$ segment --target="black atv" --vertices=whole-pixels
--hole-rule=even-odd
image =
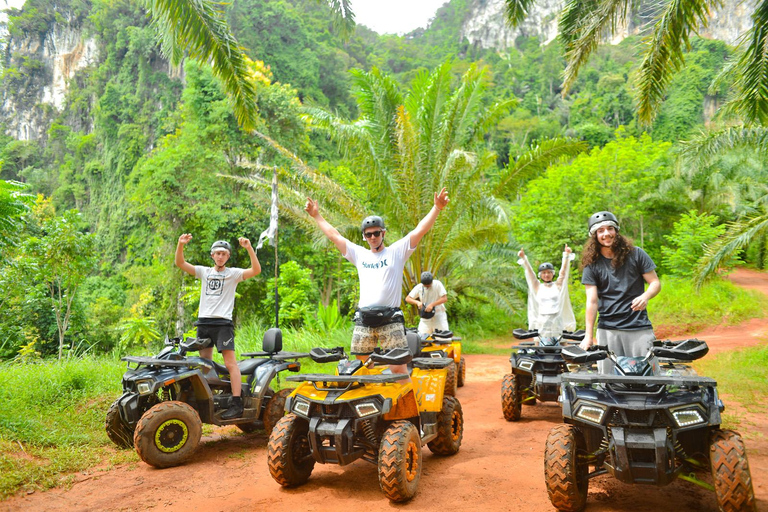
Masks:
[[[506,421],[518,421],[521,417],[521,405],[535,405],[537,400],[542,402],[557,401],[560,394],[560,376],[568,371],[567,364],[560,355],[561,351],[567,340],[574,342],[581,341],[585,334],[583,330],[573,332],[565,331],[558,337],[540,337],[537,330],[514,329],[513,335],[516,339],[523,340],[539,338],[539,341],[523,342],[511,348],[515,349],[510,358],[511,372],[505,375],[502,382],[501,395],[502,410]]]
[[[719,429],[724,406],[719,398],[715,380],[698,376],[689,366],[682,363],[692,361],[705,355],[709,349],[704,341],[691,339],[680,342],[655,341],[646,357],[617,357],[602,346],[586,352],[579,347],[562,348],[562,357],[570,363],[583,365],[608,359],[614,363],[614,374],[601,374],[586,366],[562,376],[562,401],[564,424],[553,428],[546,441],[545,458],[545,479],[550,501],[560,511],[579,511],[585,508],[589,479],[607,473],[625,483],[664,486],[678,478],[715,490],[720,510],[735,511],[755,511],[756,503],[744,443],[737,432]],[[696,470],[711,470],[715,487],[695,478]]]
[[[273,379],[285,370],[297,372],[300,368],[299,358],[308,357],[307,353],[282,352],[282,335],[280,329],[272,328],[265,333],[261,352],[241,354],[245,359],[237,362],[245,381],[242,386],[244,411],[241,417],[223,421],[220,415],[229,408],[232,397],[228,371],[225,366],[211,360],[186,354],[204,348],[209,340],[190,338],[183,342],[179,338],[167,339],[164,348],[154,357],[122,357],[129,364],[122,380],[124,392],[110,407],[106,416],[106,431],[110,439],[120,448],[134,446],[142,460],[151,465],[160,468],[178,465],[189,459],[198,446],[202,430],[202,422],[217,425],[235,425],[247,434],[261,428],[269,432],[284,414],[285,401],[292,389],[283,389],[276,392],[270,387]]]

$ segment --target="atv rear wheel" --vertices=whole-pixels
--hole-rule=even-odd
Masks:
[[[431,452],[438,455],[454,455],[459,451],[463,436],[463,413],[460,402],[454,397],[446,396],[443,400],[443,404],[442,409],[438,417],[437,428],[438,437],[427,444]]]
[[[457,381],[457,387],[463,387],[465,383],[466,367],[466,363],[465,359],[462,355],[460,358],[460,362],[458,366]]]
[[[717,499],[720,510],[725,512],[748,511],[756,511],[756,503],[752,480],[744,444],[739,434],[730,430],[721,430],[717,429],[712,432],[710,439],[710,465]]]
[[[166,401],[158,404],[149,409],[138,422],[134,435],[134,444],[138,454],[143,461],[152,466],[159,468],[171,467],[181,464],[190,458],[198,447],[202,431],[202,423],[196,410],[186,403],[177,401]]]
[[[285,487],[297,486],[306,483],[314,469],[315,461],[312,455],[310,444],[307,436],[308,430],[308,422],[294,414],[289,414],[279,420],[270,434],[268,446],[268,466],[270,474],[276,482]]]
[[[571,425],[559,425],[551,429],[546,441],[544,468],[546,485],[549,498],[553,506],[563,512],[578,512],[584,509],[587,500],[588,482],[586,475],[589,466],[578,463],[578,452],[583,444],[581,440],[581,434]]]
[[[507,421],[518,421],[521,416],[521,403],[519,389],[519,383],[515,374],[506,374],[503,380],[501,390],[501,397],[502,409],[504,416]]]
[[[421,443],[418,429],[411,423],[407,421],[398,421],[392,423],[382,436],[378,456],[378,470],[380,487],[386,496],[393,502],[404,502],[414,497],[417,491],[421,474],[422,458]]]
[[[283,416],[285,416],[285,406],[286,400],[293,390],[294,389],[281,389],[270,398],[264,411],[264,415],[263,420],[264,424],[264,428],[267,434],[271,433],[274,427]]]
[[[445,384],[444,394],[450,396],[456,396],[457,384],[457,376],[456,367],[455,363],[451,363],[450,365],[446,367],[448,371]]]
[[[134,429],[129,427],[121,418],[119,412],[118,399],[109,407],[106,415],[105,424],[105,429],[109,438],[114,444],[120,448],[129,448],[133,446]]]

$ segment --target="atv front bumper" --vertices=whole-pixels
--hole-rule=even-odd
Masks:
[[[366,448],[355,443],[354,426],[356,419],[350,418],[343,418],[330,421],[320,417],[314,417],[309,420],[309,428],[308,437],[314,459],[319,463],[330,464],[346,465],[364,456]]]

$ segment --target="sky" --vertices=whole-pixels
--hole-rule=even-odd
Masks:
[[[449,0],[352,0],[352,9],[355,14],[356,22],[365,26],[381,34],[388,33],[402,34],[407,33],[419,27],[426,27],[429,21],[435,14],[438,8]]]

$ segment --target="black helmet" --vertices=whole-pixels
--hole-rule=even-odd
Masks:
[[[614,214],[608,211],[602,211],[592,214],[589,219],[588,224],[590,235],[594,234],[593,230],[593,226],[606,222],[612,222],[616,230],[619,231],[619,224],[618,220]]]
[[[231,246],[228,242],[223,240],[218,240],[220,241],[215,241],[212,245],[210,251],[212,253],[218,249],[223,249],[227,250],[230,254],[232,253]]]
[[[434,278],[433,277],[432,273],[428,271],[424,271],[421,275],[420,282],[424,285],[428,285],[432,284]]]
[[[362,221],[361,230],[364,234],[366,228],[377,227],[381,228],[382,230],[386,230],[386,228],[383,219],[379,216],[368,216]]]
[[[547,262],[540,264],[538,268],[538,272],[541,272],[545,270],[549,270],[554,271],[554,267],[552,263],[548,262]]]

